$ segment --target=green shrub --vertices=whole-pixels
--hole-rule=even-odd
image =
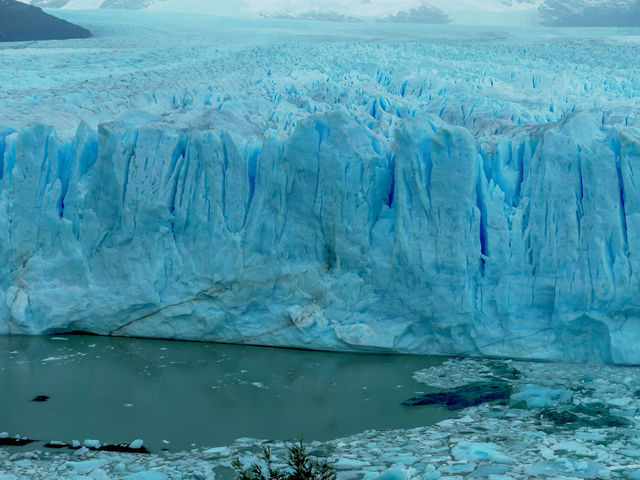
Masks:
[[[232,463],[232,467],[236,472],[236,480],[337,480],[337,475],[336,470],[330,463],[325,460],[317,460],[309,455],[301,440],[287,447],[286,466],[282,468],[274,467],[270,449],[269,447],[263,447],[263,451],[260,457],[264,464],[262,465],[258,462],[251,463],[253,464],[245,469],[239,459],[235,458]]]

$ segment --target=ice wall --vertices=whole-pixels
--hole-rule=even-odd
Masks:
[[[559,122],[522,127],[479,141],[468,130],[427,114],[400,119],[388,140],[374,133],[363,119],[338,106],[333,111],[308,115],[287,132],[271,130],[259,140],[223,129],[172,129],[151,124],[137,129],[120,123],[101,124],[97,131],[82,123],[71,140],[59,140],[52,128],[40,126],[0,132],[0,333],[37,333],[79,330],[99,333],[336,349],[509,356],[558,360],[640,363],[640,194],[635,173],[640,167],[640,131],[629,126],[605,126],[592,114],[569,114]]]

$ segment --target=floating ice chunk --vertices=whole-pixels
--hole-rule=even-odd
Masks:
[[[603,464],[587,460],[574,461],[564,458],[551,462],[544,462],[532,465],[524,465],[524,472],[531,477],[539,477],[542,475],[547,475],[551,476],[563,473],[583,478],[609,478],[611,474],[610,470]]]
[[[553,462],[541,462],[536,464],[524,466],[524,471],[528,476],[534,477],[542,475],[551,475],[561,473],[569,473],[569,472],[565,463],[565,462],[557,461]]]
[[[600,433],[587,431],[582,431],[584,432],[577,432],[575,435],[576,438],[582,440],[600,441],[604,441],[606,437]]]
[[[90,475],[92,480],[111,480],[111,477],[103,470],[99,468],[99,469],[92,471]]]
[[[86,460],[88,461],[76,462],[67,462],[66,465],[70,468],[79,473],[88,473],[109,463],[109,460]]]
[[[435,467],[436,466],[429,464],[426,468],[424,473],[422,477],[422,480],[438,480],[442,477],[440,473]]]
[[[412,455],[404,455],[393,458],[393,463],[397,465],[412,465],[416,463],[418,459],[418,458]]]
[[[401,469],[397,468],[392,468],[387,470],[381,474],[373,478],[373,480],[407,480],[407,475],[405,471]]]
[[[595,457],[596,453],[592,451],[589,445],[574,441],[564,441],[556,444],[552,447],[554,451],[565,451],[575,453],[581,457]]]
[[[98,440],[85,439],[84,443],[83,441],[83,446],[87,448],[93,448],[95,449],[100,448],[101,444],[102,443]]]
[[[143,471],[131,474],[123,478],[126,480],[165,480],[169,477],[163,473],[156,471]]]
[[[371,465],[369,463],[359,460],[348,458],[340,458],[333,466],[338,470],[354,470]],[[393,480],[391,479],[384,479],[387,480]]]
[[[144,443],[142,439],[137,439],[135,440],[129,444],[129,447],[133,449],[141,449]]]
[[[553,405],[571,403],[573,396],[573,392],[565,389],[555,389],[545,388],[535,385],[527,384],[522,386],[519,392],[511,395],[510,399],[513,404],[524,402],[527,408],[546,408]]]
[[[472,462],[463,462],[461,463],[453,464],[440,468],[440,471],[448,474],[457,475],[462,475],[472,473],[476,468],[476,464]]]
[[[0,432],[0,439],[8,438],[9,436],[8,432]]]
[[[634,403],[634,400],[628,397],[618,397],[616,398],[608,399],[606,403],[614,407],[626,407]]]
[[[465,442],[461,442],[452,449],[452,454],[456,460],[463,461],[487,461],[497,463],[514,463],[514,460],[501,452],[497,445],[489,443]]]
[[[231,455],[231,450],[227,447],[215,447],[206,450],[205,449],[203,453],[208,456],[210,456],[227,457]]]
[[[492,476],[498,476],[507,473],[511,467],[507,465],[501,464],[491,464],[489,465],[482,465],[477,468],[474,475],[479,477]]]

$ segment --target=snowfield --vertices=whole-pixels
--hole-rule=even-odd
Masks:
[[[64,18],[90,29],[96,38],[80,41],[10,44],[0,49],[0,333],[35,333],[78,330],[98,333],[331,349],[502,356],[583,362],[640,364],[640,193],[635,173],[640,167],[640,31],[465,28],[227,19],[148,12],[65,11]]]

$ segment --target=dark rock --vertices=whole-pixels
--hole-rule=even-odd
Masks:
[[[113,444],[109,445],[103,445],[95,450],[102,451],[110,452],[129,453],[147,454],[151,452],[145,447],[143,446],[139,448],[132,448],[126,444]]]
[[[441,404],[446,406],[450,410],[458,410],[488,402],[499,400],[507,400],[511,394],[511,389],[510,385],[504,382],[476,382],[450,390],[417,396],[403,402],[401,404],[411,406]]]
[[[48,14],[36,7],[14,0],[0,0],[0,42],[25,41],[48,40],[59,40],[77,38],[87,38],[92,35],[88,30]]]
[[[88,450],[96,451],[126,453],[137,454],[149,454],[150,452],[147,448],[143,446],[139,448],[132,448],[127,444],[108,444],[106,445],[102,445],[97,448],[89,447]],[[66,448],[72,450],[77,450],[83,447],[79,446],[73,446],[73,445],[58,441],[53,441],[43,445],[47,448],[57,449]]]
[[[34,398],[33,398],[32,402],[45,402],[50,399],[50,397],[46,395],[39,395]]]
[[[36,440],[32,440],[27,438],[14,437],[16,438],[0,438],[0,446],[24,446],[34,442]]]

